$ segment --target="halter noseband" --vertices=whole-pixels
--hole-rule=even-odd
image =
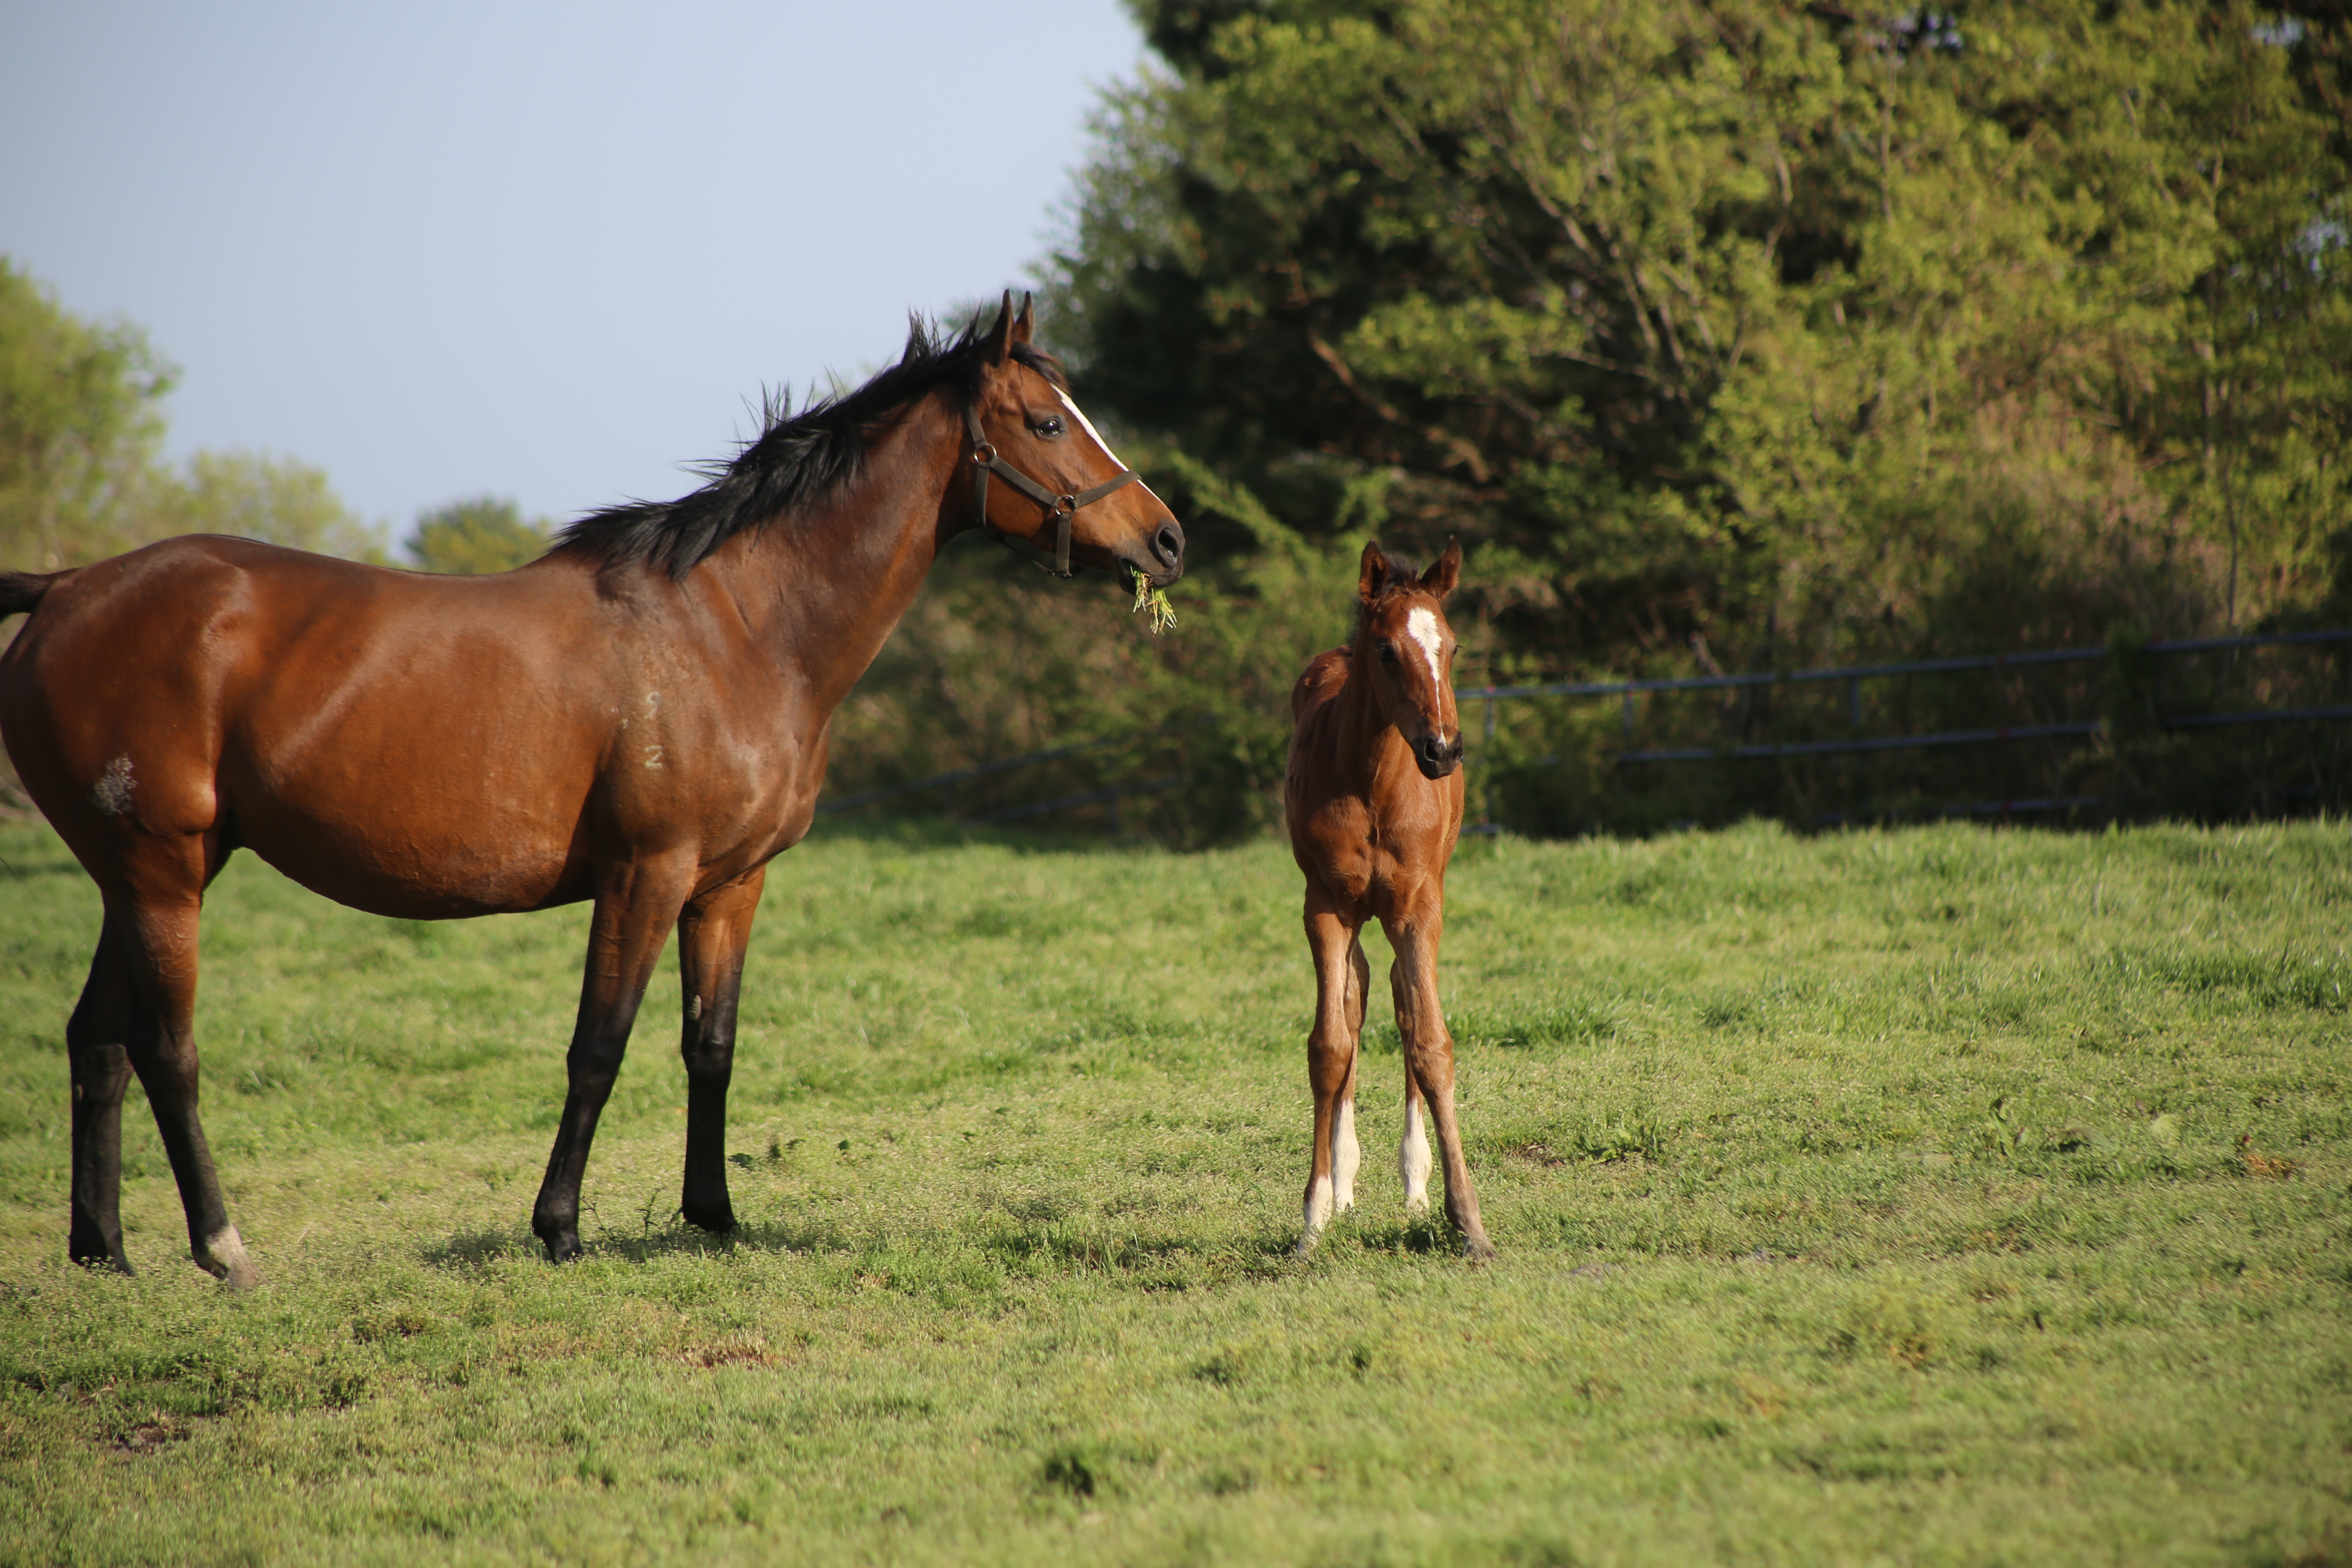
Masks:
[[[974,510],[976,524],[986,533],[1051,574],[1066,580],[1076,575],[1070,566],[1071,524],[1076,510],[1102,500],[1139,478],[1135,471],[1124,468],[1113,478],[1076,494],[1055,494],[1003,459],[992,445],[986,440],[973,403],[966,400],[961,407],[971,444],[970,455],[974,464]],[[992,472],[1045,509],[1056,534],[1051,565],[1028,542],[995,527],[989,520],[987,509],[989,477]]]

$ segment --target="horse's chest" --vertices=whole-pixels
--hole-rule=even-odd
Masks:
[[[1371,912],[1381,912],[1414,878],[1412,865],[1392,837],[1384,835],[1370,813],[1360,810],[1332,814],[1318,825],[1314,871],[1330,892]]]

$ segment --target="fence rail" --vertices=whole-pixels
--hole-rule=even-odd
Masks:
[[[1685,677],[1492,685],[1458,689],[1457,702],[1484,702],[1487,754],[1473,759],[1478,768],[1490,767],[1497,702],[1543,697],[1619,698],[1625,703],[1624,729],[1633,733],[1635,700],[1643,695],[1711,690],[1739,690],[1846,682],[1851,693],[1853,728],[1861,728],[1860,683],[1930,675],[2021,669],[2106,659],[2117,650],[2105,647],[1944,658],[1912,661]],[[1620,766],[1849,755],[2042,740],[2084,740],[2101,733],[2103,720],[1948,730],[1936,732],[1715,746],[1667,747],[1622,751],[1612,759]],[[818,815],[829,815],[955,786],[1134,742],[1164,732],[1165,727],[1131,735],[1090,738],[819,803]],[[1172,789],[1186,782],[1181,772],[1016,804],[974,815],[977,825],[1011,822]],[[2159,657],[2289,646],[2352,644],[2352,628],[2154,641],[2136,651]],[[2162,716],[2156,722],[2166,731],[2352,720],[2352,704]],[[2098,795],[2022,796],[1948,808],[1951,813],[1985,815],[2073,808],[2100,804]]]

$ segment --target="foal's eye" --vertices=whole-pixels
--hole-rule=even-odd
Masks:
[[[1393,645],[1386,641],[1381,641],[1377,646],[1379,657],[1384,664],[1394,665],[1397,661],[1397,656]]]
[[[1034,427],[1035,434],[1042,437],[1053,437],[1064,435],[1066,428],[1063,419],[1057,416],[1048,416],[1035,424]]]

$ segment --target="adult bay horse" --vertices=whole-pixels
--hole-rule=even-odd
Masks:
[[[1435,1124],[1448,1217],[1474,1258],[1493,1256],[1461,1147],[1454,1096],[1454,1046],[1441,1011],[1435,971],[1443,924],[1444,879],[1464,817],[1463,744],[1449,674],[1456,645],[1442,606],[1459,577],[1458,542],[1419,575],[1370,542],[1361,556],[1354,640],[1311,660],[1293,692],[1294,728],[1286,782],[1286,817],[1295,858],[1306,876],[1305,927],[1317,976],[1318,1003],[1307,1050],[1314,1101],[1312,1152],[1299,1252],[1308,1252],[1334,1215],[1352,1207],[1360,1154],[1354,1122],[1357,1070],[1370,971],[1359,937],[1367,919],[1379,919],[1396,953],[1389,977],[1406,1069],[1400,1163],[1408,1212],[1425,1213],[1432,1162],[1423,1112]]]
[[[0,614],[33,613],[0,664],[0,731],[32,796],[101,889],[103,925],[89,978],[68,1027],[72,1135],[69,1255],[127,1270],[118,1211],[121,1108],[131,1072],[145,1088],[183,1199],[196,1263],[236,1287],[257,1277],[226,1209],[197,1114],[198,1060],[193,1027],[200,901],[233,850],[245,847],[312,890],[364,910],[413,919],[457,918],[594,902],[562,1113],[531,1225],[555,1261],[578,1256],[579,1192],[592,1140],[653,966],[673,926],[678,932],[688,1102],[682,1213],[698,1227],[730,1228],[723,1127],[741,969],[767,861],[806,834],[826,767],[829,717],[882,646],[947,540],[974,525],[1049,553],[1062,575],[1089,565],[1166,584],[1180,574],[1184,536],[1170,510],[1116,460],[1078,409],[1008,293],[992,326],[945,340],[917,321],[901,360],[848,395],[771,411],[762,433],[682,500],[615,507],[574,521],[540,561],[503,575],[463,579],[390,571],[220,537],[181,537],[77,571],[0,574]]]

